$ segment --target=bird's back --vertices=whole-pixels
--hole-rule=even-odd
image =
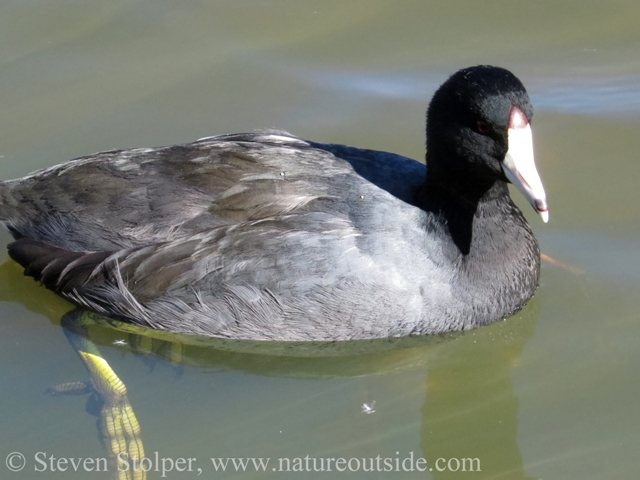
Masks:
[[[156,149],[140,149],[106,152],[49,168],[3,186],[17,205],[6,207],[13,214],[4,219],[18,240],[10,248],[11,255],[27,268],[27,272],[76,303],[105,314],[156,328],[234,338],[336,339],[406,335],[416,326],[420,295],[416,263],[424,267],[419,273],[433,276],[434,289],[447,281],[430,260],[429,247],[419,246],[423,223],[415,219],[425,213],[407,202],[424,179],[424,165],[404,157],[343,146],[310,143],[281,132],[216,136],[190,144]]]

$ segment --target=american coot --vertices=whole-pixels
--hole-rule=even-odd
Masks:
[[[339,145],[310,142],[278,130],[208,137],[189,144],[149,149],[116,150],[79,158],[0,185],[0,217],[17,241],[9,245],[9,255],[24,267],[26,273],[75,304],[111,318],[166,331],[238,339],[277,340],[343,340],[439,333],[473,328],[507,316],[525,305],[537,287],[540,263],[539,246],[524,217],[509,196],[507,182],[514,183],[544,220],[548,218],[545,194],[534,164],[531,131],[532,106],[521,82],[506,69],[478,65],[456,72],[437,90],[428,110],[426,165],[398,155]]]

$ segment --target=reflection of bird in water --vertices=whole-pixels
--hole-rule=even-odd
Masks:
[[[481,470],[465,472],[433,469],[432,476],[434,480],[458,479],[465,477],[483,479],[507,478],[511,480],[534,480],[526,475],[518,440],[518,397],[513,390],[512,379],[526,343],[534,334],[538,312],[538,303],[534,300],[521,312],[506,322],[500,322],[485,328],[476,330],[446,344],[446,354],[432,356],[428,365],[425,400],[422,406],[421,444],[423,455],[433,464],[438,458],[463,460],[478,459]]]

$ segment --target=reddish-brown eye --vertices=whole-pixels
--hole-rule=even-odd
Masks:
[[[481,134],[486,134],[490,132],[490,125],[486,122],[482,121],[478,121],[476,125],[476,130]]]

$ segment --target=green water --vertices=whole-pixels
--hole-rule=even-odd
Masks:
[[[129,336],[106,328],[91,329],[99,349],[128,387],[129,398],[140,422],[146,453],[170,458],[195,457],[203,478],[251,478],[630,479],[640,471],[637,449],[640,442],[640,315],[637,304],[640,281],[640,24],[640,3],[629,1],[318,1],[248,0],[190,1],[41,1],[5,0],[0,5],[0,178],[11,178],[78,156],[116,147],[153,146],[185,142],[209,135],[276,126],[311,139],[396,152],[419,159],[423,157],[424,110],[433,91],[453,70],[485,62],[509,68],[525,82],[537,110],[533,123],[537,164],[549,198],[551,221],[545,226],[518,196],[546,254],[583,273],[545,263],[537,296],[523,312],[507,321],[441,341],[381,343],[361,354],[361,345],[346,346],[338,352],[253,351],[250,345],[187,346],[179,367],[160,357],[132,352]],[[86,397],[42,395],[49,386],[88,378],[86,370],[64,336],[58,319],[70,306],[25,277],[2,250],[0,257],[0,478],[111,478],[106,473],[36,471],[38,451],[59,457],[104,458],[94,417],[85,412]],[[433,465],[438,458],[479,458],[482,472],[272,472],[279,458],[406,458],[412,453]],[[209,457],[270,457],[268,472],[215,472]],[[27,468],[14,474],[4,466],[4,457],[16,451],[26,455]],[[198,472],[173,472],[167,478],[197,478]],[[374,414],[362,411],[375,400]],[[0,244],[11,240],[3,230]]]

